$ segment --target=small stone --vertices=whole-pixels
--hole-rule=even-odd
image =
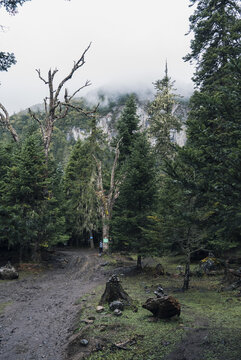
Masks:
[[[116,309],[123,310],[124,308],[123,303],[120,301],[117,300],[110,303],[110,310],[114,311]]]
[[[106,331],[107,327],[106,325],[102,325],[100,328],[101,333],[102,332]]]
[[[103,262],[105,263],[102,263],[99,265],[103,267],[109,265],[109,263],[107,262]]]
[[[97,306],[96,309],[97,314],[98,313],[102,313],[104,311],[104,307],[102,306]]]
[[[113,313],[115,316],[121,316],[122,315],[122,311],[118,309],[115,309]]]
[[[89,342],[87,342],[89,341],[85,339],[81,339],[80,342],[81,345],[83,346],[87,346]]]

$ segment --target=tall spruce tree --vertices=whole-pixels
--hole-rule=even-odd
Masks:
[[[197,64],[194,81],[199,88],[192,97],[190,104],[191,109],[187,123],[187,132],[188,138],[186,150],[182,160],[191,164],[195,172],[195,185],[199,195],[199,203],[206,220],[206,226],[209,242],[217,249],[222,249],[234,246],[240,240],[241,230],[241,217],[240,213],[241,203],[241,188],[240,184],[241,176],[241,145],[240,141],[241,135],[240,99],[241,62],[239,57],[241,51],[240,38],[241,26],[239,15],[241,9],[239,1],[223,0],[216,1],[212,0],[192,0],[191,3],[197,5],[193,16],[190,17],[190,28],[194,33],[194,38],[191,43],[191,52],[184,58],[188,61],[194,60]],[[185,184],[191,190],[191,184]]]
[[[130,155],[126,161],[125,170],[125,178],[120,188],[120,194],[115,207],[112,224],[113,247],[119,249],[127,250],[138,254],[138,266],[141,266],[141,256],[149,254],[156,253],[156,243],[147,235],[146,230],[148,223],[148,216],[151,216],[154,210],[156,197],[155,159],[152,153],[150,144],[145,133],[139,133],[132,145]]]
[[[156,151],[159,155],[162,160],[167,158],[173,155],[175,149],[175,145],[172,140],[172,136],[171,132],[176,131],[180,131],[181,127],[181,121],[173,113],[179,97],[174,93],[174,83],[168,75],[168,69],[166,63],[165,73],[164,77],[160,80],[158,80],[154,83],[154,87],[156,91],[155,97],[153,101],[149,104],[148,109],[150,129],[149,129],[151,137],[155,140],[155,147]]]
[[[131,153],[131,148],[136,136],[136,134],[139,128],[139,119],[136,113],[137,109],[136,100],[134,95],[130,95],[126,102],[125,106],[123,110],[120,118],[117,124],[117,128],[118,134],[116,141],[121,140],[119,147],[120,152],[119,161],[119,167],[123,165],[125,161]]]
[[[190,18],[190,32],[194,32],[194,38],[191,42],[191,51],[184,59],[187,61],[192,61],[196,62],[196,71],[193,79],[196,85],[203,87],[209,87],[214,90],[216,85],[222,85],[223,81],[223,77],[229,76],[231,62],[237,67],[240,56],[240,34],[241,30],[240,17],[240,0],[190,0],[191,6],[196,5],[194,13]]]
[[[91,120],[91,131],[89,136],[85,141],[78,140],[74,147],[66,168],[64,183],[66,202],[66,210],[68,229],[72,241],[78,245],[87,239],[90,240],[90,245],[92,249],[94,246],[93,233],[97,231],[99,226],[98,207],[96,195],[96,182],[97,180],[95,156],[101,153],[100,144],[103,140],[102,137],[102,133],[97,127],[97,119],[94,115]]]
[[[12,156],[11,163],[8,167],[6,177],[7,181],[1,186],[1,211],[0,216],[1,228],[6,230],[7,235],[8,247],[15,246],[20,250],[20,261],[24,251],[25,255],[31,253],[32,259],[38,261],[41,256],[41,247],[50,246],[67,239],[64,233],[64,225],[65,221],[64,217],[60,214],[52,186],[50,177],[47,177],[47,168],[41,142],[36,134],[27,136],[25,141],[17,146]]]

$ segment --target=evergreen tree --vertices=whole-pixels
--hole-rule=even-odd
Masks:
[[[191,5],[196,5],[194,13],[190,18],[190,29],[194,34],[194,38],[191,42],[191,51],[184,59],[187,61],[196,61],[196,71],[193,79],[196,85],[200,85],[204,87],[210,86],[211,90],[223,83],[223,77],[229,76],[230,70],[229,66],[232,62],[236,67],[240,57],[240,37],[241,33],[240,12],[240,0],[190,0]]]
[[[154,85],[156,92],[154,100],[149,104],[148,109],[150,128],[150,133],[151,137],[155,140],[155,145],[156,151],[160,156],[161,160],[165,159],[168,157],[172,156],[175,148],[172,137],[172,131],[180,131],[181,127],[181,122],[177,117],[173,115],[173,111],[177,102],[178,96],[174,94],[174,90],[173,86],[174,82],[173,83],[168,75],[167,63],[166,65],[165,76],[161,80],[157,80]]]
[[[63,234],[64,228],[64,218],[60,215],[55,197],[53,195],[53,190],[51,187],[51,180],[49,176],[47,179],[47,171],[45,158],[41,143],[36,135],[30,135],[21,146],[17,147],[12,161],[7,171],[7,175],[8,181],[5,182],[1,189],[1,203],[3,211],[0,218],[2,228],[7,230],[8,246],[18,246],[20,250],[20,259],[23,251],[31,251],[33,260],[39,260],[41,247],[52,245],[58,242],[65,241],[67,237]]]
[[[8,214],[5,207],[3,203],[3,198],[5,194],[5,187],[9,180],[8,177],[8,170],[12,165],[12,161],[13,145],[10,143],[5,143],[1,142],[0,145],[0,225],[1,223],[0,230],[0,246],[8,246],[12,245],[11,242],[8,237],[8,228],[5,224],[8,217]]]
[[[135,97],[133,94],[127,100],[124,108],[120,118],[117,124],[118,135],[116,139],[116,142],[121,139],[119,147],[120,152],[119,161],[119,166],[123,165],[124,161],[127,159],[131,152],[131,148],[139,128],[139,119],[136,114],[137,108]]]
[[[151,151],[151,148],[145,133],[139,133],[131,149],[131,152],[126,163],[125,172],[125,178],[120,188],[120,194],[115,207],[112,224],[113,243],[114,248],[129,250],[138,254],[138,265],[140,266],[141,256],[154,253],[157,251],[156,243],[147,235],[146,230],[148,222],[148,216],[151,216],[155,208],[156,192],[155,169],[155,160]]]
[[[190,19],[191,23],[190,29],[194,31],[194,38],[191,44],[191,52],[185,59],[198,61],[194,81],[201,88],[192,96],[190,105],[191,109],[187,123],[187,131],[188,139],[186,149],[182,156],[184,161],[192,166],[195,171],[195,186],[199,196],[199,206],[206,219],[206,225],[209,241],[217,250],[235,246],[240,237],[240,213],[241,203],[240,170],[241,166],[240,157],[241,152],[240,143],[241,134],[240,101],[240,67],[241,63],[238,57],[241,49],[239,41],[240,35],[240,21],[238,15],[240,8],[239,2],[223,0],[215,1],[190,1],[197,4],[194,14]],[[193,191],[191,184],[185,184],[190,191]]]
[[[98,229],[98,222],[97,201],[95,191],[96,176],[95,161],[93,156],[96,150],[96,143],[95,139],[96,133],[96,126],[93,126],[90,137],[85,141],[78,140],[72,151],[69,161],[66,168],[65,181],[65,191],[67,203],[66,204],[66,208],[68,231],[70,233],[72,241],[79,245],[82,240],[83,243],[85,233],[91,241],[91,247],[93,247],[93,232]]]

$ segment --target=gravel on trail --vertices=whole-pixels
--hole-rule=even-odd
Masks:
[[[65,348],[67,344],[68,336],[72,334],[74,321],[80,309],[81,305],[76,305],[81,297],[90,292],[98,285],[104,283],[107,277],[101,264],[101,258],[99,258],[97,252],[89,250],[63,250],[56,253],[52,269],[45,270],[37,275],[31,275],[21,280],[17,280],[0,282],[0,303],[7,303],[9,304],[0,315],[0,360],[63,360],[65,356]]]

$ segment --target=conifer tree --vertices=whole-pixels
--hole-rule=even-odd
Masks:
[[[0,220],[2,228],[7,229],[8,246],[12,246],[17,245],[20,250],[20,260],[23,252],[31,252],[33,260],[39,260],[41,256],[41,247],[52,245],[58,242],[65,241],[66,237],[64,234],[64,218],[59,212],[58,206],[51,184],[51,178],[47,176],[47,168],[41,142],[35,134],[29,135],[23,143],[17,147],[7,172],[8,179],[1,188],[1,205],[4,210],[1,214]]]
[[[138,266],[141,266],[141,256],[149,254],[156,253],[156,244],[150,239],[145,230],[148,223],[148,216],[151,216],[154,210],[156,197],[155,160],[151,151],[151,148],[145,133],[139,133],[134,143],[131,148],[131,152],[126,162],[125,171],[125,178],[120,188],[120,194],[115,207],[112,224],[112,229],[114,248],[129,250],[138,254]]]
[[[150,133],[151,137],[155,140],[155,148],[161,159],[165,159],[171,156],[174,152],[175,146],[172,140],[172,136],[171,132],[176,131],[180,131],[181,127],[181,123],[179,119],[173,114],[175,107],[177,104],[178,96],[174,92],[174,83],[168,75],[168,69],[166,63],[165,74],[161,80],[157,80],[154,85],[156,92],[154,100],[150,103],[148,108],[150,128]]]
[[[117,128],[118,134],[116,141],[120,140],[119,151],[120,151],[119,162],[119,167],[125,163],[123,162],[127,159],[131,152],[131,148],[136,136],[136,132],[138,131],[139,127],[139,119],[136,113],[137,109],[136,100],[134,95],[131,95],[127,100],[125,106],[123,110],[120,118],[117,124]]]
[[[241,134],[241,120],[239,111],[240,105],[240,67],[241,63],[239,58],[241,47],[239,42],[241,29],[239,16],[240,10],[240,5],[238,1],[221,0],[217,1],[207,0],[192,0],[191,3],[197,5],[196,9],[190,19],[190,28],[194,33],[194,38],[191,43],[191,53],[187,55],[185,59],[190,61],[194,60],[197,64],[194,81],[199,88],[192,97],[190,104],[191,109],[187,123],[187,132],[188,138],[186,151],[183,155],[183,160],[191,165],[195,173],[195,186],[199,196],[199,205],[206,220],[207,236],[213,247],[220,250],[225,248],[234,246],[239,239],[241,230],[240,223],[241,191],[240,182],[241,176],[240,172],[241,164],[240,160],[241,148],[240,140]],[[192,191],[192,184],[185,184]]]
[[[101,142],[101,131],[97,128],[96,121],[97,123],[96,116],[93,116],[91,120],[91,131],[89,137],[84,141],[78,140],[74,147],[66,168],[66,173],[64,182],[66,201],[67,199],[66,208],[68,223],[68,230],[71,235],[72,240],[74,240],[77,245],[84,239],[84,233],[90,241],[91,248],[94,248],[93,233],[97,231],[99,226],[98,209],[96,194],[96,163],[94,157],[100,152],[99,142]]]

